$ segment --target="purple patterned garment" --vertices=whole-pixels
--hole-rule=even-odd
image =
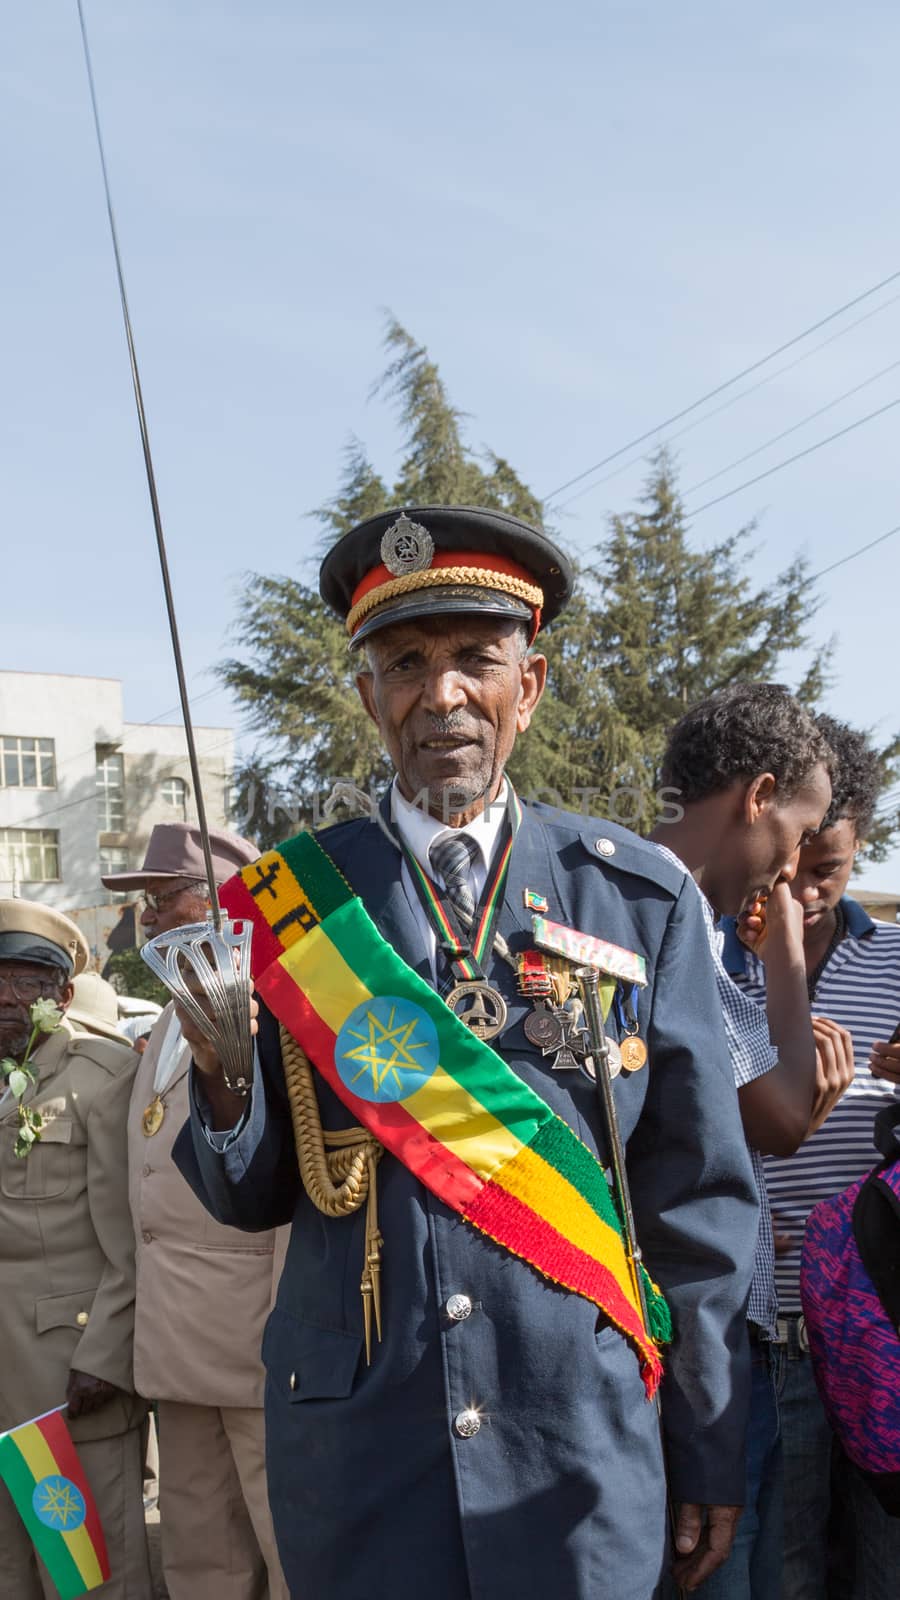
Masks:
[[[865,1472],[896,1473],[900,1470],[900,1339],[862,1262],[853,1232],[853,1206],[867,1176],[834,1197],[815,1206],[807,1223],[801,1274],[801,1296],[816,1381],[830,1423],[850,1459]],[[875,1182],[886,1185],[900,1202],[900,1160],[882,1169]]]

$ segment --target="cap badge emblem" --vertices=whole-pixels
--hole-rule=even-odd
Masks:
[[[383,563],[389,572],[394,576],[425,570],[431,566],[435,549],[433,539],[426,528],[408,518],[404,511],[386,531],[382,538],[380,550]]]

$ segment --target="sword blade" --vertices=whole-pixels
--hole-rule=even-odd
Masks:
[[[89,91],[106,203],[146,476],[150,500],[167,615],[192,778],[213,923],[220,930],[222,918],[215,878],[209,831],[184,667],[146,414],[124,276],[100,121],[94,76],[82,1],[76,0]]]

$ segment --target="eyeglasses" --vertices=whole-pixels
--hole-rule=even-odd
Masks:
[[[60,980],[56,977],[45,979],[11,974],[0,969],[0,987],[6,986],[18,1002],[29,1005],[39,998],[47,997],[59,990]]]
[[[155,911],[162,909],[165,905],[183,893],[190,890],[208,890],[205,881],[195,880],[181,885],[162,894],[158,894],[148,891],[143,891],[141,896],[146,908]]]

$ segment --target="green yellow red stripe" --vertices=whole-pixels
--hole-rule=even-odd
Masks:
[[[350,1111],[434,1193],[476,1227],[557,1283],[594,1301],[631,1342],[639,1356],[648,1393],[657,1386],[661,1369],[657,1348],[645,1328],[617,1212],[601,1164],[570,1128],[487,1044],[476,1038],[383,938],[346,882],[311,835],[302,835],[248,867],[222,891],[229,914],[252,917],[254,928],[253,970],[260,993]],[[395,1073],[395,1045],[389,1045],[380,1066],[393,1073],[400,1098],[386,1099],[368,1055],[376,1052],[372,1043],[357,1044],[378,1014],[392,1030],[396,1008],[405,1006],[431,1030],[427,1056],[414,1056]],[[665,1303],[651,1285],[651,1316]],[[485,906],[479,929],[489,927],[491,907]],[[494,885],[506,875],[503,862]]]
[[[416,1096],[375,1106],[349,1091],[334,1066],[335,1034],[296,985],[287,956],[260,979],[260,990],[270,1007],[298,1037],[326,1079],[350,1110],[437,1195],[474,1225],[559,1284],[592,1299],[637,1347],[644,1363],[645,1380],[655,1383],[659,1360],[635,1307],[621,1239],[594,1214],[580,1195],[538,1154],[516,1140],[519,1165],[513,1157],[500,1167],[490,1162],[493,1178],[482,1177],[467,1161],[467,1137],[437,1138],[411,1110]],[[588,1237],[572,1243],[573,1205]],[[494,1119],[487,1118],[494,1135],[511,1142],[512,1136]],[[535,1211],[535,1198],[543,1190],[544,1215]],[[488,1117],[475,1102],[475,1112]]]
[[[7,1485],[36,1548],[49,1571],[63,1600],[70,1600],[103,1584],[111,1576],[106,1548],[97,1510],[80,1462],[61,1415],[51,1413],[0,1436],[0,1473]],[[85,1516],[79,1526],[69,1529],[46,1525],[36,1512],[34,1502],[35,1490],[47,1479],[68,1479],[82,1495]]]
[[[471,1035],[455,1038],[462,1026],[444,1006],[446,1021],[438,1030],[442,1061],[421,1087],[402,1101],[405,1111],[486,1182],[493,1179],[527,1205],[540,1205],[545,1218],[565,1235],[575,1229],[584,1249],[612,1256],[615,1275],[627,1294],[630,1280],[621,1237],[596,1208],[604,1203],[612,1210],[605,1178],[598,1162],[537,1096],[523,1107],[519,1079],[511,1074],[516,1099],[503,1100],[501,1075],[494,1073],[490,1054],[461,1080],[454,1068],[454,1046],[469,1045]],[[303,990],[332,1034],[337,1035],[347,1015],[374,997],[373,990],[351,969],[341,949],[359,948],[361,911],[358,902],[352,902],[284,954],[280,964]],[[582,1186],[591,1185],[586,1195],[567,1175],[566,1165],[577,1165]],[[434,1001],[433,992],[413,973],[423,1001]],[[368,1113],[377,1120],[383,1106],[379,1104]],[[588,1161],[578,1160],[582,1149]]]

